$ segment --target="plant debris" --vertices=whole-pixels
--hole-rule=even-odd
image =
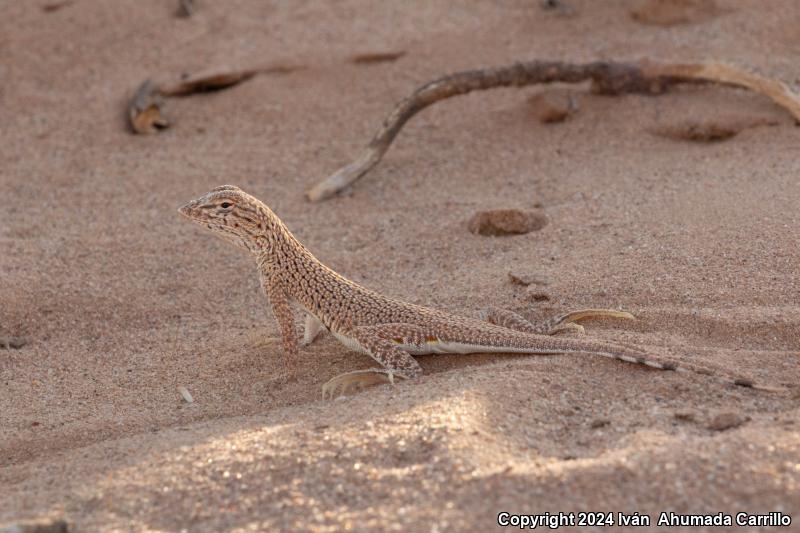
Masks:
[[[183,386],[179,386],[177,390],[181,395],[186,402],[190,404],[194,402],[192,395],[190,393],[187,388]]]
[[[69,523],[62,519],[44,518],[27,520],[3,524],[0,524],[0,533],[67,533],[71,529]]]
[[[148,79],[141,84],[135,93],[129,105],[128,112],[131,127],[134,132],[140,134],[151,134],[156,132],[161,129],[168,127],[169,123],[166,118],[162,116],[161,109],[163,102],[156,86],[152,81]]]
[[[631,19],[643,24],[668,27],[676,25],[697,23],[712,19],[721,13],[714,0],[648,0],[630,11]]]
[[[129,105],[129,118],[132,129],[135,133],[146,134],[154,133],[169,126],[169,122],[160,112],[166,97],[183,97],[199,93],[218,91],[232,87],[250,79],[258,74],[284,74],[293,72],[304,67],[279,64],[273,66],[251,69],[233,69],[219,68],[192,75],[183,75],[178,81],[161,83],[157,84],[149,79],[140,85]]]
[[[701,120],[692,120],[664,126],[654,129],[653,132],[657,135],[675,140],[679,140],[705,143],[722,141],[732,138],[744,130],[760,126],[772,126],[778,124],[776,120],[764,118],[756,119],[718,119]]]
[[[52,2],[42,5],[42,11],[47,13],[51,13],[59,10],[72,4],[74,0],[66,0],[62,1]]]
[[[439,101],[474,91],[505,87],[518,87],[559,82],[576,83],[591,80],[594,93],[609,95],[617,95],[629,93],[660,94],[676,84],[714,84],[744,88],[768,97],[788,111],[796,120],[800,122],[800,97],[784,83],[722,63],[697,63],[691,64],[640,62],[632,63],[609,61],[601,61],[586,63],[570,63],[554,61],[531,61],[505,66],[458,72],[424,84],[395,106],[383,122],[371,141],[357,158],[317,184],[306,193],[310,201],[319,201],[333,196],[363,176],[378,164],[405,123],[418,112]]]
[[[518,285],[526,287],[533,284],[536,285],[548,285],[548,281],[546,279],[536,276],[535,274],[523,273],[508,272],[509,280],[511,284]]]
[[[351,59],[353,63],[360,64],[372,64],[384,62],[391,62],[396,60],[405,55],[406,51],[392,51],[388,52],[368,53],[354,55]]]
[[[162,85],[159,89],[160,94],[164,96],[185,96],[197,93],[217,91],[228,88],[250,79],[260,71],[256,69],[246,69],[244,70],[218,71],[206,72],[191,76],[186,76],[177,82],[172,84]]]

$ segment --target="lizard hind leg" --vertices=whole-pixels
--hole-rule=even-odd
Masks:
[[[423,342],[424,332],[416,326],[408,324],[383,324],[374,326],[356,327],[348,336],[358,344],[360,348],[385,368],[379,369],[370,369],[350,372],[337,376],[330,380],[322,387],[323,399],[336,397],[337,392],[343,394],[357,385],[363,387],[377,384],[388,383],[394,383],[395,378],[408,379],[416,377],[422,372],[420,365],[413,357],[398,345],[415,345]]]
[[[584,319],[604,317],[611,318],[634,319],[633,315],[626,312],[607,309],[585,309],[557,316],[542,323],[535,324],[530,322],[520,315],[511,311],[492,307],[481,312],[480,317],[490,323],[523,332],[537,334],[552,335],[568,331],[575,331],[579,333],[584,333],[584,328],[576,322]]]
[[[571,330],[583,333],[585,328],[576,322],[588,318],[614,318],[630,320],[636,319],[631,313],[616,310],[606,309],[584,309],[564,314],[553,318],[545,322],[538,326],[544,334],[552,335]]]

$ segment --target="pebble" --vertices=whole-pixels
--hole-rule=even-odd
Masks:
[[[707,425],[707,428],[713,431],[723,431],[738,427],[745,423],[748,419],[736,413],[732,412],[722,412],[714,416]]]
[[[548,221],[546,215],[540,212],[524,211],[517,209],[497,209],[477,212],[469,221],[468,228],[473,234],[487,236],[500,236],[524,234],[540,230],[546,226]]]

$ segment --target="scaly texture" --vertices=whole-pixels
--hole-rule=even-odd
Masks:
[[[675,362],[652,358],[639,349],[611,343],[553,336],[564,329],[583,329],[574,322],[583,318],[601,316],[633,319],[631,314],[610,310],[581,310],[557,317],[540,325],[535,325],[508,310],[488,309],[481,320],[464,317],[391,298],[363,287],[345,278],[319,262],[291,233],[283,223],[265,204],[234,186],[227,185],[216,188],[179,209],[181,213],[250,252],[257,259],[263,288],[269,299],[282,333],[284,349],[290,361],[299,351],[291,303],[299,305],[308,313],[306,343],[313,341],[320,324],[345,345],[373,357],[383,368],[348,373],[329,381],[323,389],[324,394],[346,389],[353,385],[420,376],[421,368],[412,355],[435,353],[527,353],[532,354],[589,353],[646,365],[665,370],[711,373],[707,368],[678,366]],[[730,379],[738,385],[753,386],[749,380]]]

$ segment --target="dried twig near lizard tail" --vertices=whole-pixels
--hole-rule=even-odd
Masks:
[[[633,315],[621,311],[602,309],[587,309],[564,314],[541,324],[533,324],[514,312],[493,308],[484,310],[479,318],[470,318],[405,302],[367,289],[340,275],[324,265],[296,239],[280,219],[262,202],[234,186],[227,185],[216,188],[179,209],[180,213],[250,253],[257,262],[262,285],[281,330],[283,344],[289,367],[299,351],[291,305],[299,305],[306,313],[304,343],[311,343],[323,328],[328,330],[345,346],[370,356],[383,367],[346,373],[330,380],[323,387],[323,397],[359,385],[368,385],[418,377],[423,371],[413,355],[445,353],[465,354],[471,353],[542,354],[571,353],[587,353],[646,365],[664,370],[712,374],[711,370],[651,356],[637,348],[606,342],[555,336],[565,330],[583,332],[583,327],[575,323],[585,318],[602,317],[632,319]],[[749,387],[756,387],[750,379],[725,378],[729,383]]]
[[[378,131],[359,157],[310,189],[306,195],[312,201],[319,201],[332,196],[362,177],[379,162],[405,123],[415,114],[430,105],[442,100],[474,91],[503,87],[519,87],[557,82],[575,83],[592,80],[592,91],[600,94],[615,95],[626,93],[660,94],[675,84],[702,84],[709,83],[744,88],[766,96],[787,110],[796,120],[800,122],[800,96],[783,83],[728,65],[716,63],[674,64],[607,62],[595,62],[582,64],[542,61],[532,61],[501,67],[460,72],[435,80],[420,87],[398,104],[385,119]]]

